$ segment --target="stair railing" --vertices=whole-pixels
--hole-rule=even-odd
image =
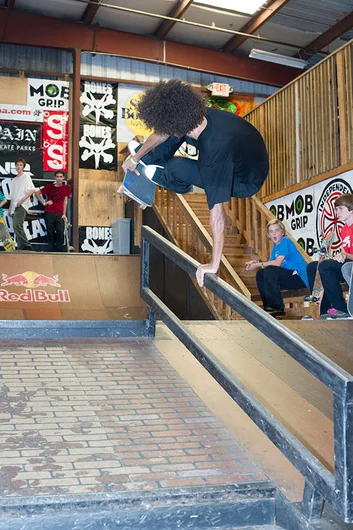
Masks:
[[[154,204],[154,210],[156,214],[172,242],[179,247],[190,256],[202,263],[210,263],[213,244],[211,237],[182,195],[173,193],[166,189],[162,188],[157,188]],[[204,287],[200,288],[195,279],[191,279],[207,305],[210,309],[215,319],[233,319],[238,318],[237,313],[233,310],[212,292]],[[222,255],[219,272],[219,276],[243,294],[250,300],[251,294],[244,283],[235,271],[227,259]]]
[[[276,218],[269,209],[255,196],[246,199],[232,198],[226,208],[226,213],[231,219],[233,224],[244,237],[249,247],[251,247],[260,260],[264,261],[268,260],[271,252],[272,244],[267,235],[267,223]],[[287,232],[287,236],[291,239],[306,262],[310,262],[311,260],[307,253],[291,235]]]
[[[195,337],[192,333],[158,297],[149,287],[150,249],[151,244],[187,273],[195,278],[196,270],[199,263],[150,228],[142,227],[141,283],[141,296],[149,306],[148,333],[150,337],[154,337],[157,314],[202,365],[296,468],[303,475],[305,482],[303,497],[300,508],[293,504],[289,517],[293,528],[309,528],[309,521],[320,518],[324,501],[328,502],[333,509],[345,522],[353,522],[353,454],[352,449],[353,379],[351,375],[277,320],[272,317],[214,274],[206,274],[205,279],[206,286],[228,304],[268,338],[285,351],[296,361],[332,391],[333,398],[334,442],[334,470],[333,474],[304,446],[286,426],[270,412],[244,384],[231,373],[201,341]]]

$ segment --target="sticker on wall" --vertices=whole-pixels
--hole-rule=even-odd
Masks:
[[[138,102],[147,87],[140,87],[136,88],[136,85],[120,84],[118,90],[118,111],[117,134],[119,142],[128,142],[136,136],[148,137],[152,131],[148,130],[142,121],[138,118],[137,109]]]
[[[30,108],[25,106],[19,105],[12,105],[0,104],[0,120],[18,121],[41,122],[43,121],[43,109]]]
[[[79,227],[79,251],[84,253],[99,254],[106,254],[113,253],[112,231],[111,227],[93,226],[86,226],[82,227]]]
[[[43,110],[56,110],[69,111],[69,96],[70,86],[69,82],[61,81],[52,81],[40,79],[28,79],[27,103],[28,107],[39,108]]]
[[[313,254],[313,249],[318,247],[322,243],[322,238],[326,236],[330,231],[334,230],[336,235],[332,249],[334,254],[340,251],[341,241],[339,233],[341,224],[335,216],[334,207],[334,202],[336,198],[342,194],[352,193],[353,185],[353,171],[348,171],[337,177],[318,183],[313,186],[309,186],[302,190],[269,202],[265,204],[270,210],[279,220],[284,222],[291,234],[311,257]]]
[[[68,113],[64,111],[49,111],[45,110],[44,116],[43,167],[44,171],[59,171],[67,172],[68,166]]]
[[[79,142],[80,150],[80,167],[87,169],[95,169],[116,170],[117,166],[116,125],[116,87],[109,83],[101,83],[85,81],[82,85],[81,90],[81,118],[80,127],[81,137]]]

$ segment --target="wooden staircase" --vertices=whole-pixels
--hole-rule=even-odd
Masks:
[[[244,199],[232,199],[225,205],[225,209],[229,223],[226,227],[224,249],[218,275],[248,298],[261,306],[261,300],[257,289],[255,272],[246,270],[246,262],[253,259],[268,260],[271,250],[271,245],[267,235],[266,224],[275,216],[255,197]],[[210,228],[209,211],[204,193],[191,193],[184,196],[170,192],[162,188],[158,188],[156,194],[154,205],[154,210],[172,242],[201,263],[206,263],[210,261],[212,250],[212,240]],[[216,319],[237,319],[241,317],[221,300],[204,287],[200,288],[193,278],[193,283]],[[288,291],[283,297],[285,302],[286,318],[298,318],[307,312],[303,302],[303,293],[299,291]],[[295,241],[296,245],[306,261],[310,259],[304,251]]]

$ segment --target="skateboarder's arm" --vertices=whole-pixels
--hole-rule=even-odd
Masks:
[[[221,260],[223,250],[224,242],[225,214],[223,204],[219,203],[214,206],[210,211],[210,223],[213,239],[212,258],[210,264],[200,265],[197,270],[196,274],[196,278],[199,285],[203,287],[204,279],[204,275],[207,273],[217,273]]]
[[[285,256],[278,256],[276,259],[263,262],[257,260],[253,260],[246,263],[246,270],[254,270],[267,267],[268,266],[276,266],[281,267],[283,262],[285,258]]]
[[[63,207],[63,213],[62,218],[66,221],[67,221],[67,217],[66,215],[67,211],[68,197],[66,196],[64,200]]]
[[[5,197],[0,203],[0,208],[6,204],[7,200]]]
[[[44,206],[46,206],[47,202],[42,196],[41,193],[40,189],[39,189],[35,191],[35,195],[38,201]]]
[[[26,200],[34,194],[36,193],[36,191],[35,189],[31,189],[17,202],[17,206],[21,206]]]
[[[153,132],[142,145],[141,147],[133,157],[130,157],[125,160],[122,166],[123,169],[126,173],[126,170],[134,171],[138,173],[136,170],[136,166],[140,159],[154,149],[167,140],[169,136],[167,135],[160,135]]]

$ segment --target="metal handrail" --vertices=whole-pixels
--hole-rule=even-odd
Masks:
[[[352,442],[353,394],[353,377],[319,351],[265,312],[228,284],[213,274],[206,274],[205,279],[205,286],[240,314],[316,377],[332,390],[334,407],[335,459],[334,475],[271,413],[265,407],[190,331],[149,288],[149,257],[151,244],[194,278],[199,263],[150,228],[143,226],[142,231],[141,281],[141,296],[150,307],[149,318],[151,326],[150,334],[152,336],[157,312],[163,321],[255,423],[305,477],[305,487],[301,512],[309,518],[318,516],[319,512],[317,508],[325,499],[345,522],[353,522],[353,510],[352,501],[353,485],[352,481],[353,461],[349,447]]]

